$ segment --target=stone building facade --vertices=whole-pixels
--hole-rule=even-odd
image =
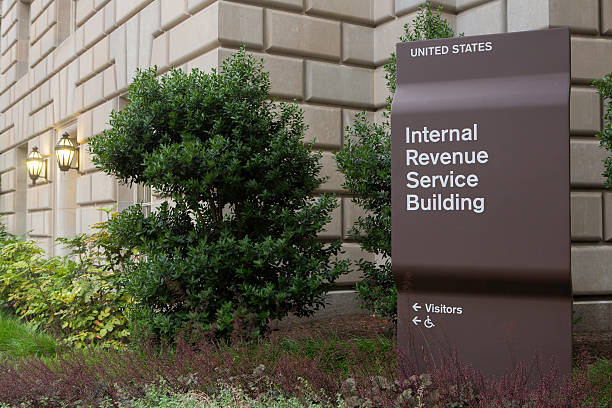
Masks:
[[[322,238],[345,240],[346,257],[367,257],[346,235],[360,211],[342,188],[343,178],[336,172],[333,152],[341,149],[345,130],[355,112],[366,110],[373,120],[379,118],[387,97],[383,67],[404,28],[424,1],[408,0],[1,0],[0,48],[0,212],[10,231],[34,239],[51,254],[62,254],[62,249],[54,244],[54,238],[90,231],[91,225],[105,218],[99,209],[116,205],[120,209],[138,201],[154,206],[157,198],[144,188],[123,186],[94,167],[87,152],[87,140],[108,126],[109,113],[124,106],[127,88],[137,69],[157,66],[161,74],[171,67],[213,69],[242,44],[265,61],[265,69],[270,72],[274,98],[299,102],[310,126],[306,138],[316,139],[315,147],[323,151],[324,174],[330,177],[320,190],[337,193],[340,205]],[[601,160],[605,157],[594,135],[602,126],[602,103],[589,82],[612,71],[612,0],[441,0],[447,20],[457,32],[471,35],[569,26],[572,33],[571,147],[572,271],[577,312],[585,317],[579,325],[611,329],[612,294],[612,193],[605,192]],[[80,145],[79,171],[60,172],[52,150],[65,131]],[[24,162],[34,146],[47,158],[46,180],[31,184]],[[341,313],[352,292],[339,291],[327,313]],[[339,283],[347,290],[360,277],[353,272]]]

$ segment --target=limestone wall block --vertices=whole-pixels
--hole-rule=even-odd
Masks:
[[[218,0],[187,0],[188,9],[189,13],[194,14],[199,11],[208,6]]]
[[[488,2],[476,7],[460,12],[457,16],[457,34],[463,33],[467,36],[472,35],[478,35],[498,33],[502,33],[507,31],[506,20],[506,0],[497,0]]]
[[[83,110],[84,102],[84,97],[83,92],[84,88],[83,84],[75,87],[74,92],[72,108],[73,113],[81,112]]]
[[[190,16],[188,9],[187,0],[161,0],[161,26],[163,30],[167,30],[171,28],[182,21],[186,19]]]
[[[268,51],[294,54],[317,57],[339,61],[341,52],[341,26],[339,22],[268,9],[266,15],[265,49]]]
[[[8,11],[2,15],[0,31],[0,35],[5,35],[8,30],[15,24],[17,23],[18,19],[18,7],[13,7]],[[22,7],[26,7],[25,3],[19,3]]]
[[[92,194],[91,198],[93,202],[100,203],[111,203],[117,201],[117,183],[116,179],[106,174],[101,172],[91,174]]]
[[[55,50],[53,56],[54,70],[57,70],[64,66],[73,60],[76,54],[76,46],[75,48],[76,40],[76,35],[73,34],[64,40]]]
[[[374,107],[374,89],[373,70],[362,68],[348,66],[344,66],[316,61],[306,61],[306,101],[336,104],[349,106],[368,107]]]
[[[387,79],[385,78],[386,72],[383,66],[378,68],[374,71],[373,82],[373,92],[374,90],[373,101],[374,107],[378,109],[384,107],[388,105],[388,98],[392,96],[387,86]]]
[[[224,1],[219,1],[218,16],[218,38],[220,43],[224,45],[232,45],[239,46],[244,44],[249,47],[259,49],[263,49],[263,8]]]
[[[92,111],[92,127],[93,137],[99,134],[110,126],[109,124],[110,114],[113,110],[118,110],[118,98],[114,98],[96,107]]]
[[[6,0],[2,2],[2,8],[1,8],[3,16],[7,14],[15,4],[18,1],[16,0]]]
[[[162,32],[161,23],[161,8],[159,0],[147,5],[139,14],[140,18],[139,20],[140,26],[139,32],[138,55],[138,67],[144,69],[149,68],[151,64],[151,58],[153,42],[154,38]]]
[[[372,22],[377,25],[385,21],[393,19],[395,16],[395,11],[394,0],[374,0],[373,5],[373,14],[372,16],[373,20]]]
[[[104,18],[104,33],[109,34],[117,27],[116,20],[116,2],[122,0],[112,0],[106,4],[103,8]]]
[[[0,191],[4,193],[16,190],[16,170],[12,170],[4,172],[0,175]]]
[[[53,225],[52,216],[52,211],[38,211],[29,213],[30,223],[29,221],[30,236],[34,236],[41,237],[48,236],[52,235],[52,229]]]
[[[17,43],[15,42],[6,52],[5,54],[0,57],[0,73],[4,73],[13,65],[17,63],[16,54]]]
[[[581,241],[585,242],[592,241],[601,241],[603,237],[602,212],[602,194],[597,192],[575,192],[571,194],[571,237],[573,241]]]
[[[166,71],[169,67],[169,42],[168,44],[169,35],[168,33],[164,33],[154,39],[152,45],[151,62],[151,66],[157,66],[158,72],[162,73]]]
[[[87,174],[79,177],[77,179],[76,189],[77,193],[76,204],[81,205],[88,204],[92,202],[92,189],[91,174]]]
[[[90,79],[86,81],[83,85],[83,101],[84,109],[88,109],[102,102],[104,98],[104,85],[103,80],[104,74],[103,72],[96,75]]]
[[[69,109],[72,107],[74,102],[75,92],[78,74],[79,64],[78,60],[74,60],[73,62],[69,64],[67,68],[66,79],[66,98],[65,102],[66,106],[66,114],[72,114],[77,113]],[[82,100],[81,102],[82,106]]]
[[[608,242],[612,241],[612,192],[603,192],[603,223],[604,221],[603,230],[603,236],[604,240]]]
[[[601,129],[601,99],[595,88],[591,87],[571,87],[570,110],[570,127],[572,135],[583,135],[592,136]]]
[[[0,194],[0,215],[11,214],[15,213],[15,192],[7,192]]]
[[[219,9],[218,2],[213,4],[197,13],[187,20],[179,24],[168,32],[168,64],[171,66],[176,66],[212,48],[218,43],[219,21],[218,17]],[[161,55],[157,53],[154,55]]]
[[[78,116],[77,121],[77,140],[79,144],[86,143],[89,138],[93,136],[93,112],[90,110],[85,112]]]
[[[513,32],[542,29],[549,28],[549,20],[550,16],[549,9],[549,0],[507,0],[507,17],[508,31]]]
[[[93,16],[84,23],[83,28],[83,44],[85,48],[90,48],[94,44],[103,38],[105,35],[104,11],[102,10],[96,12]]]
[[[105,37],[93,46],[93,71],[98,72],[107,66],[111,64],[110,55],[110,44],[109,37]]]
[[[603,245],[591,246],[574,245],[571,250],[572,282],[574,295],[607,295],[612,294],[612,273],[610,273],[610,265],[612,265],[612,246]]]
[[[94,3],[94,7],[96,10],[100,10],[110,2],[110,0],[95,0]]]
[[[45,184],[38,184],[34,186],[30,186],[27,190],[27,210],[51,210],[53,205],[53,189],[52,191],[53,184],[41,182]]]
[[[375,29],[370,27],[346,23],[342,23],[342,61],[350,63],[373,66],[375,63]]]
[[[604,183],[604,178],[602,175],[604,169],[603,160],[608,156],[607,152],[600,148],[598,140],[579,139],[570,141],[570,179],[572,187],[603,187]]]
[[[8,232],[13,234],[17,234],[16,227],[16,214],[7,214],[2,217],[0,217],[0,223],[4,224],[5,225]]]
[[[126,71],[126,77],[128,86],[133,80],[139,67],[140,41],[140,23],[141,15],[140,13],[130,18],[125,24],[126,44],[126,57],[125,61]]]
[[[266,6],[283,9],[295,11],[302,11],[304,8],[304,0],[241,0],[244,2],[262,6]]]
[[[311,105],[300,105],[304,113],[304,121],[308,124],[308,128],[305,132],[305,141],[310,142],[314,141],[314,147],[319,148],[324,148],[338,150],[342,148],[342,116],[340,108],[328,107],[323,107]]]
[[[601,7],[601,33],[608,36],[612,35],[612,0],[602,0]]]
[[[335,18],[347,21],[352,21],[364,23],[372,23],[374,19],[373,6],[373,1],[379,0],[338,0],[334,1],[322,0],[305,0],[305,10],[307,14],[320,15]]]
[[[115,7],[115,20],[117,25],[120,25],[136,14],[146,6],[154,0],[116,0]]]
[[[317,190],[317,192],[326,192],[339,193],[344,192],[343,185],[345,181],[343,174],[338,171],[334,154],[329,152],[323,152],[320,162],[322,166],[320,176],[328,178]]]
[[[3,35],[1,41],[0,40],[1,47],[3,51],[8,50],[10,46],[14,44],[17,40],[18,38],[18,34],[19,24],[15,24]]]
[[[590,84],[593,80],[601,78],[610,73],[612,65],[612,38],[571,37],[571,51],[572,59],[571,64],[572,80],[578,83]]]
[[[467,9],[478,6],[482,4],[493,0],[455,0],[456,4],[455,7],[457,12],[460,12]]]
[[[17,150],[13,149],[0,154],[0,172],[3,172],[7,170],[13,169],[15,168],[16,160],[16,156]]]
[[[91,77],[94,73],[93,64],[93,55],[94,49],[92,48],[84,52],[79,58],[79,81],[84,81]]]
[[[76,3],[76,22],[77,26],[81,26],[85,21],[95,14],[95,0],[77,0]]]
[[[596,34],[599,32],[600,18],[599,13],[600,9],[599,0],[583,0],[579,1],[571,0],[549,0],[549,25],[552,27],[569,27],[573,33]]]
[[[97,169],[91,159],[91,155],[89,151],[89,145],[86,143],[80,145],[79,160],[79,168],[82,173],[90,173],[98,170]]]
[[[115,95],[118,89],[117,86],[116,65],[112,65],[107,68],[103,71],[104,83],[104,98],[107,99]]]
[[[121,26],[112,32],[109,36],[110,44],[113,44],[110,48],[110,53],[111,59],[113,59],[115,63],[117,86],[118,91],[124,90],[128,88],[127,75],[127,43],[125,26]]]

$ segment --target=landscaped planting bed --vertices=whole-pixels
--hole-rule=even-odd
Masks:
[[[180,339],[171,346],[149,345],[120,349],[62,350],[52,357],[46,351],[39,356],[4,359],[0,362],[0,400],[9,406],[58,407],[68,406],[199,407],[498,407],[607,407],[611,397],[610,390],[612,365],[609,360],[590,358],[585,355],[577,357],[573,383],[560,381],[555,371],[529,377],[529,366],[500,379],[486,379],[475,371],[452,360],[430,375],[399,371],[394,337],[385,330],[389,327],[378,318],[360,317],[305,324],[273,332],[270,338],[251,343],[215,344],[205,337],[188,341]],[[361,331],[355,323],[360,322],[374,329],[369,336],[353,337]],[[315,337],[307,335],[309,325]]]

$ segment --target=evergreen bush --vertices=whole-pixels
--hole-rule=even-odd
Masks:
[[[155,337],[170,339],[180,330],[207,330],[225,338],[233,332],[248,337],[262,335],[271,319],[281,319],[291,313],[301,317],[310,315],[324,304],[324,296],[334,282],[347,268],[346,262],[336,260],[341,242],[322,242],[317,235],[329,221],[336,204],[333,196],[324,194],[316,200],[311,195],[321,184],[319,154],[302,141],[305,127],[301,110],[293,103],[273,103],[269,98],[270,83],[268,73],[263,72],[261,62],[248,55],[243,48],[223,63],[221,70],[204,73],[196,69],[188,74],[176,69],[158,78],[155,69],[140,71],[129,88],[129,103],[126,108],[111,115],[110,129],[89,141],[93,159],[98,168],[125,183],[142,183],[168,199],[147,218],[137,205],[121,213],[109,224],[110,233],[125,246],[139,250],[133,263],[126,263],[126,286],[135,299],[129,314],[133,326],[140,334],[150,330]]]

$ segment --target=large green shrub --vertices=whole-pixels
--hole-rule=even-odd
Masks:
[[[35,327],[40,327],[71,344],[80,347],[95,345],[102,345],[106,347],[118,347],[129,335],[124,309],[131,299],[123,292],[119,283],[120,275],[113,245],[103,224],[98,225],[100,232],[90,235],[80,235],[64,242],[74,249],[74,257],[53,257],[48,259],[44,257],[44,251],[31,241],[9,240],[0,245],[0,305]]]
[[[598,89],[598,91],[605,102],[604,125],[601,131],[596,135],[599,137],[601,146],[611,153],[612,151],[612,72],[602,79],[594,82],[594,84]],[[603,175],[606,177],[606,185],[608,188],[612,188],[612,156],[606,158],[604,162],[605,168]]]
[[[354,196],[353,201],[365,209],[367,215],[358,218],[351,232],[352,236],[364,250],[378,255],[383,261],[373,262],[362,259],[356,264],[363,275],[363,280],[357,284],[358,293],[364,306],[379,315],[396,320],[397,294],[391,270],[391,200],[390,105],[393,97],[390,95],[382,123],[369,123],[365,113],[358,114],[353,125],[347,129],[348,133],[344,147],[336,156],[339,169],[345,176],[345,186]],[[400,38],[400,42],[405,42],[439,38],[449,38],[454,36],[454,32],[447,22],[441,15],[441,6],[436,12],[428,2],[421,8],[413,23],[405,25],[405,34]],[[388,90],[393,94],[396,86],[396,56],[392,53],[389,64],[385,65]]]
[[[269,100],[270,81],[261,64],[242,49],[223,63],[222,71],[208,74],[195,70],[188,74],[176,69],[158,79],[155,69],[139,72],[129,90],[129,104],[124,110],[111,114],[111,128],[90,141],[93,160],[98,168],[126,183],[143,183],[170,199],[146,218],[137,205],[121,213],[110,224],[112,235],[141,251],[134,264],[127,267],[128,288],[135,301],[129,317],[136,327],[152,331],[157,336],[170,338],[182,328],[210,330],[223,337],[241,327],[245,336],[255,336],[264,332],[270,319],[281,319],[291,312],[299,316],[309,315],[324,304],[324,296],[338,276],[346,270],[346,263],[334,260],[340,249],[340,242],[323,243],[316,236],[330,220],[335,204],[334,197],[326,195],[314,200],[310,194],[321,185],[319,158],[302,140],[305,127],[301,110],[294,104],[275,104]]]

